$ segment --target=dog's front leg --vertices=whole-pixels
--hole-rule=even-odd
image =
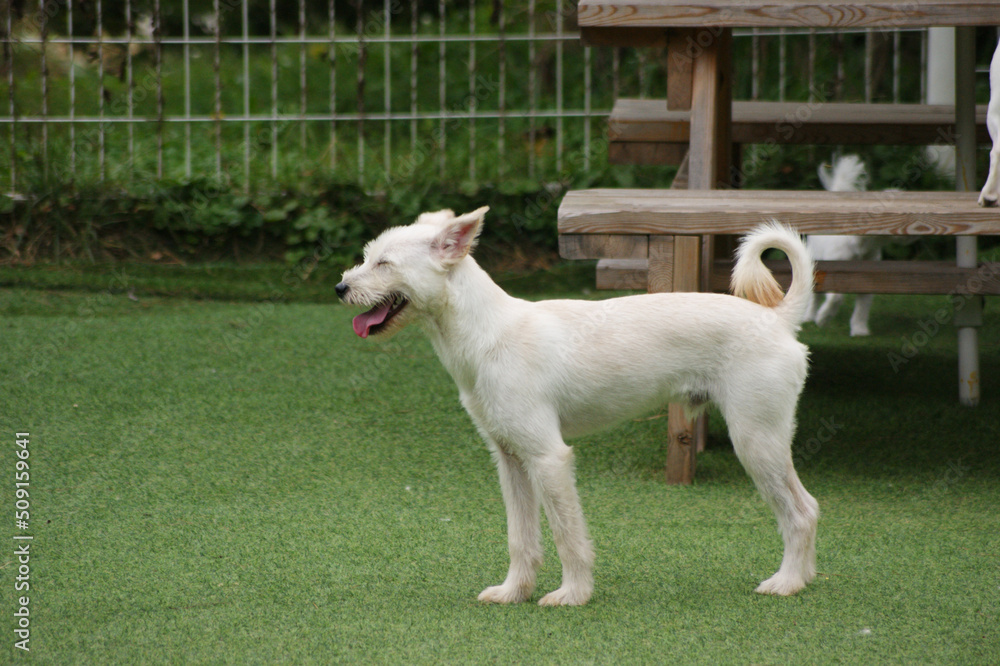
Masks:
[[[480,601],[492,603],[515,603],[527,600],[534,591],[537,571],[543,561],[540,530],[540,504],[534,488],[521,461],[503,450],[491,440],[490,445],[498,469],[503,496],[506,508],[510,567],[506,579],[501,585],[488,587],[477,597]]]
[[[562,564],[563,574],[561,587],[543,597],[538,604],[545,606],[570,605],[582,605],[588,601],[593,591],[592,569],[594,560],[593,548],[589,538],[575,485],[572,449],[564,444],[560,437],[554,445],[543,453],[526,457],[525,466],[536,491],[541,497]]]

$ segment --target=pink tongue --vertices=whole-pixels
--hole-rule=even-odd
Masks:
[[[356,334],[363,338],[367,338],[369,334],[369,329],[373,326],[383,323],[388,315],[392,305],[392,302],[386,302],[373,308],[368,311],[358,315],[353,320],[353,329]]]

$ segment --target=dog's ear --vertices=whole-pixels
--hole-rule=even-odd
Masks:
[[[482,207],[472,212],[467,213],[447,222],[434,240],[432,246],[435,252],[445,264],[450,265],[455,264],[462,260],[474,247],[482,227],[484,216],[490,207]]]
[[[430,224],[439,225],[450,221],[455,218],[454,212],[449,209],[442,209],[442,210],[430,212],[425,212],[419,215],[413,224]]]

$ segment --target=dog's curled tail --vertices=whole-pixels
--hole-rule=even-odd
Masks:
[[[759,226],[742,239],[736,254],[736,263],[732,274],[731,287],[733,294],[773,309],[793,329],[797,330],[804,318],[813,289],[813,262],[802,240],[793,229],[773,221]],[[790,261],[792,272],[792,282],[787,292],[783,294],[780,286],[761,259],[762,252],[772,248],[782,250]]]

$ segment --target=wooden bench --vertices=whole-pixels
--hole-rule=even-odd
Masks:
[[[975,269],[960,269],[949,261],[892,261],[866,262],[853,261],[849,262],[818,262],[817,268],[816,292],[863,294],[947,294],[972,279],[973,293],[999,294],[996,280],[982,284],[974,279]],[[609,290],[627,290],[646,289],[648,284],[648,262],[647,258],[599,258],[596,271],[596,288]],[[835,200],[849,200],[862,209],[869,207],[904,206],[915,219],[920,215],[920,206],[932,203],[940,209],[954,199],[955,193],[869,192],[859,197],[857,193],[836,193]],[[829,192],[780,192],[773,204],[776,218],[785,221],[800,202],[808,202],[818,194],[821,202]],[[728,260],[716,258],[702,282],[702,288],[722,292],[727,291],[731,264]],[[575,196],[590,197],[583,200],[571,199],[566,210],[569,215],[573,205],[589,205],[597,200],[607,203],[607,194],[620,190],[593,190]],[[750,202],[760,197],[775,198],[773,193],[761,195],[748,191],[727,191],[724,196],[734,195],[737,200]],[[688,202],[703,199],[710,192],[690,193],[687,198]],[[779,271],[775,276],[782,282],[781,263],[772,266]],[[906,235],[939,235],[913,232]],[[801,230],[805,233],[834,233]]]
[[[939,192],[857,192],[728,190],[724,191],[595,189],[568,192],[559,209],[560,254],[569,259],[601,259],[598,272],[599,288],[644,289],[650,285],[650,238],[713,234],[743,234],[762,221],[773,218],[793,226],[804,234],[863,235],[1000,235],[1000,210],[977,207],[975,193]],[[973,280],[977,269],[961,269],[943,262],[820,262],[816,290],[844,293],[951,293],[956,287],[970,282],[970,293],[996,294],[996,281]],[[705,287],[725,292],[729,281],[726,261],[715,261]],[[663,281],[673,275],[655,274],[661,292],[673,289]]]
[[[953,145],[955,141],[954,128],[955,110],[953,105],[838,103],[828,102],[786,102],[736,101],[732,104],[732,145],[771,143],[782,144]],[[665,100],[618,99],[608,120],[609,162],[626,164],[679,164],[687,150],[690,138],[690,111],[668,110]],[[976,142],[983,144],[991,142],[985,124],[986,105],[978,105],[976,109]]]

